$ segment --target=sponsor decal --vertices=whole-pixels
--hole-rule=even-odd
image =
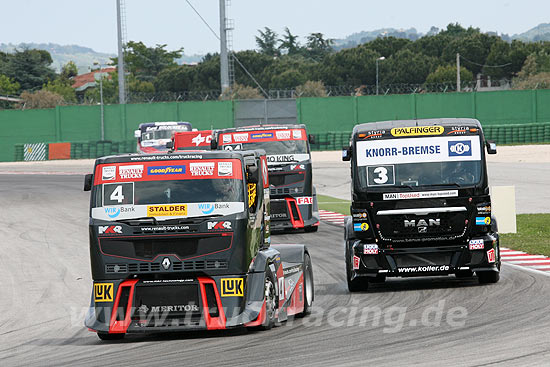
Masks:
[[[147,206],[147,216],[187,216],[187,204],[180,204],[178,205],[155,205]]]
[[[273,138],[274,136],[274,134],[270,132],[269,133],[265,132],[261,132],[263,133],[252,133],[250,134],[250,138],[254,140],[263,139]]]
[[[222,143],[225,144],[230,144],[232,142],[232,138],[230,134],[226,134],[222,135]]]
[[[354,255],[353,258],[353,269],[355,270],[359,269],[360,265],[360,259],[359,257]]]
[[[117,226],[119,225],[115,226],[98,226],[98,233],[101,234],[122,234],[122,226]]]
[[[107,207],[105,207],[104,210],[106,215],[110,218],[114,218],[118,217],[121,211],[121,208]]]
[[[232,225],[231,221],[221,221],[217,222],[208,222],[207,225],[208,230],[230,230],[232,229]]]
[[[288,277],[297,273],[302,270],[302,266],[303,265],[299,264],[287,268],[283,270],[284,277]]]
[[[378,254],[379,249],[377,244],[365,244],[364,247],[363,253],[366,255],[374,255]]]
[[[484,249],[484,240],[482,239],[471,239],[469,242],[469,250],[480,250]]]
[[[391,200],[414,199],[436,198],[449,197],[458,197],[458,190],[446,190],[442,191],[433,191],[417,192],[395,193],[383,193],[383,200]]]
[[[192,176],[212,176],[214,173],[215,162],[203,162],[199,163],[190,163],[189,166],[190,172]]]
[[[445,272],[450,270],[450,266],[448,265],[430,265],[426,266],[417,266],[409,267],[397,268],[398,272],[403,273],[409,273],[430,272]]]
[[[359,232],[363,232],[368,230],[369,228],[369,227],[368,223],[354,223],[354,231]]]
[[[169,258],[165,257],[161,263],[161,264],[165,270],[168,270],[170,268],[171,262]]]
[[[269,155],[266,157],[268,162],[270,163],[277,162],[277,163],[284,162],[295,162],[294,155],[290,154],[287,155]]]
[[[102,180],[106,181],[111,180],[115,180],[116,178],[116,166],[106,166],[102,167]]]
[[[113,300],[113,283],[94,283],[94,298],[95,302],[112,302]]]
[[[476,217],[476,225],[490,225],[491,223],[491,218],[489,217]]]
[[[414,127],[392,128],[391,131],[391,135],[396,137],[407,136],[414,136],[437,135],[441,135],[444,131],[444,127],[440,126],[420,126],[418,127]]]
[[[147,174],[150,175],[162,175],[181,174],[185,174],[186,172],[186,166],[184,165],[175,165],[171,166],[156,166],[148,167],[147,170]]]
[[[203,203],[198,205],[200,211],[204,214],[210,214],[214,211],[215,207],[213,204],[205,203]]]
[[[194,145],[195,143],[195,146],[199,146],[203,143],[205,142],[208,143],[211,141],[211,135],[202,136],[202,134],[200,133],[192,139],[191,140]]]
[[[175,225],[171,226],[160,226],[144,227],[140,227],[141,232],[152,232],[159,231],[157,232],[178,231],[185,231],[190,229],[190,226],[186,225]]]
[[[415,219],[409,220],[404,219],[404,226],[405,228],[412,227],[425,227],[440,226],[440,219],[438,218],[436,219],[428,218],[428,222],[424,219],[419,219],[417,223]]]
[[[232,162],[218,162],[218,176],[232,176],[233,172],[233,167]]]
[[[154,313],[159,314],[157,313],[172,312],[199,312],[199,306],[194,304],[177,305],[173,305],[153,306],[149,307],[145,304],[142,304],[137,310],[141,313],[145,314],[150,313]]]
[[[302,139],[302,131],[300,130],[292,130],[293,139]]]
[[[121,179],[135,179],[142,178],[143,170],[143,165],[128,165],[124,166],[119,166],[119,175]]]
[[[490,214],[491,212],[491,205],[486,205],[488,206],[478,207],[477,208],[477,213],[480,214]]]
[[[450,157],[461,156],[472,156],[471,141],[452,141],[454,142],[449,141],[448,143],[449,155]]]
[[[409,138],[399,139],[368,140],[357,142],[357,161],[359,166],[378,166],[396,164],[434,162],[468,161],[481,160],[481,149],[479,136],[448,136],[444,137]]]
[[[248,133],[235,133],[234,135],[233,133],[233,138],[234,142],[247,142],[248,140]]]
[[[489,264],[490,263],[495,263],[495,250],[493,249],[491,249],[487,251],[487,256]]]
[[[300,164],[296,165],[290,165],[290,170],[305,170],[305,165],[303,164]]]
[[[352,217],[355,219],[366,219],[367,217],[367,213],[365,212],[361,212],[363,213],[353,213]]]
[[[244,292],[243,293],[244,285],[244,278],[221,278],[221,297],[242,297]]]
[[[248,201],[249,207],[253,207],[256,201],[256,192],[257,192],[255,183],[249,183],[247,184],[248,194]]]
[[[297,197],[296,200],[298,205],[312,205],[313,203],[313,197]]]
[[[263,159],[262,160],[262,172],[264,187],[267,187],[268,185],[268,174],[267,161]],[[269,190],[268,191],[269,193]]]
[[[280,131],[276,131],[276,135],[277,139],[283,140],[287,140],[291,138],[291,131],[289,130],[278,130]]]

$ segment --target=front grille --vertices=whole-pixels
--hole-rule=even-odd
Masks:
[[[305,177],[305,175],[303,171],[302,173],[280,174],[270,174],[269,176],[269,180],[270,184],[276,186],[289,185],[304,181]]]
[[[282,200],[278,201],[271,201],[270,206],[270,212],[271,220],[286,220],[289,218],[288,211],[288,207],[285,200]]]
[[[144,260],[153,259],[160,255],[172,254],[183,260],[187,258],[206,255],[212,253],[226,250],[230,248],[232,241],[232,235],[214,235],[190,236],[183,236],[179,235],[171,236],[123,237],[125,238],[112,237],[100,238],[99,243],[102,252],[107,255],[123,257],[133,259]]]
[[[400,242],[413,242],[418,241],[423,242],[437,240],[446,240],[455,239],[464,235],[467,227],[465,223],[467,216],[467,212],[454,212],[452,213],[436,213],[425,216],[419,216],[412,214],[384,215],[376,216],[376,220],[379,225],[378,232],[382,240]],[[422,219],[429,224],[431,219],[439,219],[441,225],[430,225],[424,226],[418,225]],[[414,221],[415,225],[411,226],[405,226],[405,221]]]
[[[221,260],[208,260],[204,261],[193,261],[173,262],[171,266],[167,271],[190,271],[213,270],[223,270],[228,268],[228,264],[227,261]],[[163,267],[159,261],[154,263],[126,264],[105,264],[106,273],[144,273],[165,271]]]

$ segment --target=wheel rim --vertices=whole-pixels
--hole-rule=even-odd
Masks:
[[[274,317],[276,305],[275,304],[275,294],[274,287],[273,283],[269,277],[265,279],[265,290],[266,312],[266,322],[271,322],[271,321]]]

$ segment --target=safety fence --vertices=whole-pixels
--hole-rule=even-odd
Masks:
[[[486,140],[494,140],[498,144],[517,144],[550,142],[550,123],[532,123],[528,124],[492,125],[483,127],[484,134]],[[332,150],[339,150],[343,147],[349,145],[351,135],[351,131],[328,131],[330,132],[313,134],[315,137],[315,143],[311,144],[311,148],[315,151]]]
[[[74,142],[56,143],[20,144],[15,144],[15,161],[37,161],[46,160],[69,159],[92,159],[104,156],[127,153],[132,153],[136,151],[136,140],[118,142],[108,141]]]

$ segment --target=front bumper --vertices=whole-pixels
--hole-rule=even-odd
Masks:
[[[425,276],[454,274],[460,271],[498,271],[500,266],[500,256],[497,237],[488,235],[482,238],[483,244],[473,248],[468,244],[446,245],[412,248],[380,248],[374,243],[368,243],[357,239],[351,244],[350,259],[352,278],[364,276],[369,277],[375,277],[381,275],[397,277]]]
[[[270,219],[271,231],[284,231],[296,229],[302,229],[307,227],[318,226],[320,223],[320,218],[317,205],[317,200],[316,195],[313,195],[311,204],[299,204],[295,197],[272,198]]]

